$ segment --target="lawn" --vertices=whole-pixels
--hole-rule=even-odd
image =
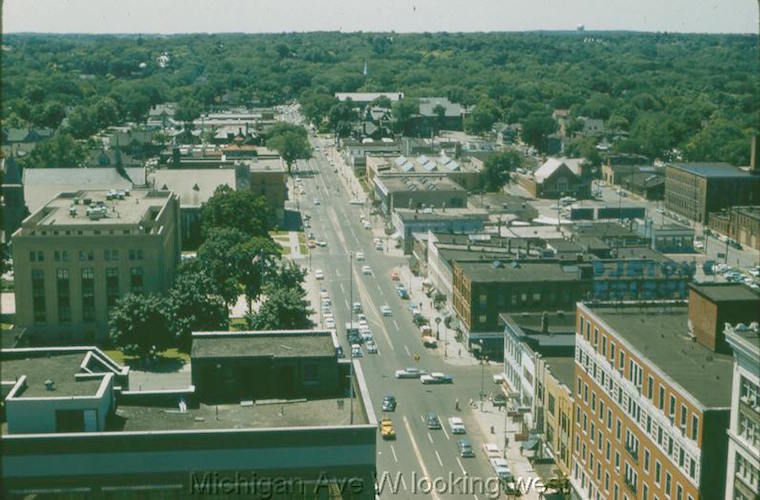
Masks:
[[[0,323],[0,329],[5,330],[9,330],[13,328],[13,324],[7,323]]]

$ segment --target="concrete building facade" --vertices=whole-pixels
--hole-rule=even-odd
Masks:
[[[27,218],[13,235],[12,246],[15,280],[16,324],[27,328],[28,334],[47,343],[80,341],[101,342],[106,339],[109,309],[126,293],[163,293],[172,285],[180,256],[179,200],[172,192],[141,189],[129,192],[119,191],[81,191],[61,194]]]

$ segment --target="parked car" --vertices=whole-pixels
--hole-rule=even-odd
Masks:
[[[492,443],[484,443],[483,448],[485,455],[489,458],[498,458],[501,456],[501,452],[496,444]]]
[[[383,400],[382,405],[382,411],[388,411],[390,412],[395,411],[397,404],[396,398],[392,395],[386,395]]]
[[[436,413],[432,412],[428,412],[425,418],[426,424],[428,429],[440,429],[441,425],[440,420]]]
[[[448,422],[450,429],[453,434],[465,434],[466,430],[463,421],[460,417],[449,417]]]
[[[363,357],[363,352],[362,354],[361,346],[358,344],[352,344],[352,358],[359,358]]]
[[[381,314],[384,316],[392,316],[392,311],[390,307],[391,306],[385,305],[381,306],[380,311],[381,309]]]
[[[363,252],[357,252],[356,255],[356,260],[361,262],[365,260],[365,256]]]
[[[396,370],[395,377],[399,379],[414,378],[419,378],[426,373],[425,371],[414,367],[409,367],[402,369]]]
[[[372,334],[371,331],[367,330],[363,330],[360,334],[361,338],[366,342],[374,342],[374,339]]]
[[[330,329],[334,329],[336,325],[334,319],[330,318],[326,318],[324,324],[325,324],[325,328]]]
[[[506,461],[502,458],[491,458],[489,461],[493,469],[496,474],[502,481],[506,481],[511,480],[513,476]]]
[[[359,302],[354,302],[352,306],[352,309],[354,313],[360,313],[362,310],[362,304]]]
[[[460,457],[467,458],[471,458],[475,456],[472,447],[471,442],[467,439],[461,439],[457,441],[457,445],[459,452]]]
[[[320,280],[324,279],[324,273],[321,269],[317,269],[314,273],[315,279]]]
[[[399,271],[394,269],[391,273],[391,278],[393,281],[397,281],[400,279],[399,272]]]
[[[376,354],[377,352],[377,346],[374,340],[370,340],[366,342],[365,347],[367,351],[368,354]]]
[[[438,346],[438,342],[435,337],[429,336],[423,336],[422,338],[422,342],[425,347],[431,348],[435,348]]]

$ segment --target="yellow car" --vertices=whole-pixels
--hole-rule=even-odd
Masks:
[[[380,429],[382,438],[388,440],[396,438],[395,432],[392,421],[388,418],[384,418],[381,420]]]

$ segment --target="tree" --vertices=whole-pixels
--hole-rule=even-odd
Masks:
[[[326,119],[331,110],[338,102],[336,98],[326,93],[307,91],[302,94],[299,100],[301,107],[301,111],[308,120],[318,126]]]
[[[481,185],[486,191],[493,192],[501,191],[503,187],[509,179],[509,173],[519,167],[522,162],[522,157],[517,151],[511,150],[507,150],[490,155],[485,161],[481,175]]]
[[[195,99],[189,98],[184,98],[178,105],[174,115],[175,119],[184,123],[186,131],[192,127],[192,122],[201,115],[201,106]]]
[[[180,265],[178,272],[173,285],[168,294],[169,309],[171,318],[170,329],[180,348],[188,352],[191,346],[191,332],[196,331],[214,331],[227,330],[229,326],[229,312],[222,297],[214,293],[214,285],[212,281],[207,275],[199,259],[193,259]]]
[[[389,109],[392,108],[392,101],[385,95],[381,95],[373,100],[371,103],[371,106],[376,107]]]
[[[419,102],[415,99],[406,97],[395,102],[392,107],[392,115],[396,131],[408,136],[413,134],[412,126],[414,116],[419,114]]]
[[[433,109],[433,113],[435,114],[436,118],[436,129],[439,131],[444,127],[446,111],[445,107],[438,103]]]
[[[249,328],[255,330],[286,330],[307,329],[313,326],[310,316],[313,312],[309,307],[309,302],[305,299],[306,293],[300,286],[295,288],[285,288],[268,285],[265,289],[266,298],[257,313],[246,315],[246,323]]]
[[[45,105],[41,116],[39,116],[37,121],[39,125],[52,128],[57,128],[65,116],[66,114],[64,105],[56,101],[52,101]]]
[[[275,127],[267,134],[268,136],[266,143],[269,148],[277,150],[281,157],[286,163],[289,176],[293,165],[297,159],[307,159],[311,158],[312,149],[308,141],[308,133],[303,127],[291,125],[289,128]]]
[[[258,299],[262,291],[264,284],[272,270],[276,268],[276,261],[281,257],[281,247],[269,237],[255,237],[234,246],[232,250],[241,267],[240,282],[243,287],[246,297],[249,311],[252,311],[252,302]],[[288,286],[283,281],[283,285]]]
[[[265,197],[256,195],[248,189],[235,190],[225,184],[218,187],[212,196],[202,207],[201,212],[202,225],[201,230],[202,235],[206,235],[214,228],[234,228],[248,236],[267,236],[271,227],[269,222],[271,218],[272,210]]]
[[[328,122],[333,133],[338,137],[345,137],[349,135],[351,131],[351,124],[358,119],[352,100],[347,98],[345,101],[339,102],[332,106],[328,114]]]
[[[143,360],[172,346],[174,342],[169,326],[169,320],[170,314],[167,299],[155,294],[128,294],[118,299],[109,317],[109,338],[112,343],[127,354],[139,355]]]
[[[483,134],[490,131],[499,117],[499,112],[497,107],[493,101],[489,99],[483,99],[477,103],[465,121],[464,125],[466,132],[474,134]]]
[[[550,114],[534,112],[529,115],[523,123],[522,134],[522,140],[542,151],[546,151],[546,137],[558,129],[558,124]]]
[[[20,162],[26,168],[30,168],[41,167],[45,168],[68,167],[76,167],[81,165],[86,156],[86,151],[82,144],[76,141],[70,134],[62,132],[58,132],[51,138],[39,144],[25,157]]]
[[[243,271],[242,266],[250,266],[252,262],[243,263],[235,251],[236,246],[247,240],[245,234],[233,227],[212,228],[207,234],[206,239],[197,252],[197,257],[200,261],[203,270],[210,279],[212,284],[214,293],[222,298],[227,307],[234,303],[241,291],[242,287],[241,283]]]
[[[301,287],[305,279],[306,272],[302,267],[292,261],[286,261],[276,268],[269,278],[269,281],[275,286],[282,288],[294,288]]]

